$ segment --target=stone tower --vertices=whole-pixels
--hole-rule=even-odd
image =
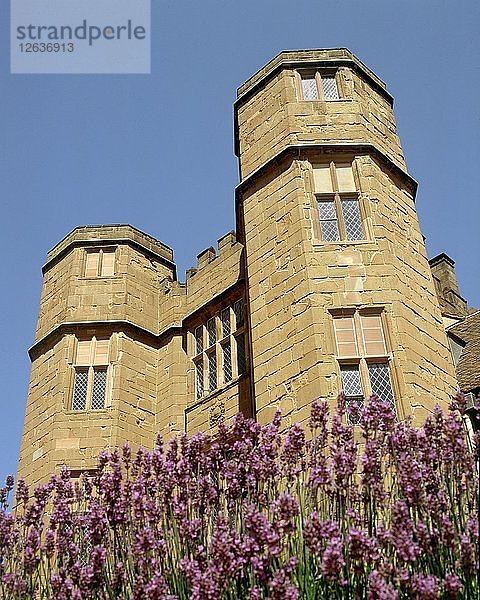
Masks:
[[[454,373],[414,203],[416,182],[408,175],[395,124],[393,100],[382,81],[346,49],[282,52],[239,88],[235,109],[236,150],[240,165],[240,183],[237,189],[238,230],[245,249],[252,360],[257,419],[266,421],[277,405],[300,421],[304,419],[311,397],[334,398],[343,388],[348,401],[361,401],[373,391],[394,403],[399,419],[411,415],[418,423],[432,407],[432,396],[445,403],[454,389]]]
[[[214,430],[219,422],[241,411],[266,423],[279,406],[288,422],[306,420],[314,396],[334,401],[343,389],[349,408],[374,392],[394,405],[399,419],[409,416],[419,423],[435,402],[446,403],[455,388],[454,371],[414,204],[416,182],[408,175],[394,120],[393,101],[383,82],[346,49],[282,52],[239,88],[235,105],[235,139],[241,179],[236,191],[236,229],[199,254],[197,266],[188,270],[185,283],[177,282],[172,250],[160,242],[128,225],[77,227],[48,254],[35,345],[31,348],[32,370],[18,473],[34,484],[42,479],[66,462],[75,474],[94,468],[100,449],[129,443],[150,446],[157,430],[167,436],[180,431]]]
[[[99,451],[107,446],[114,447],[133,440],[138,444],[149,445],[156,430],[155,415],[158,369],[158,331],[159,323],[158,296],[162,283],[176,277],[172,251],[168,247],[130,226],[110,226],[106,227],[78,227],[49,252],[43,271],[44,279],[35,344],[30,350],[32,370],[18,472],[29,481],[42,480],[59,465],[66,463],[75,471],[94,466]]]

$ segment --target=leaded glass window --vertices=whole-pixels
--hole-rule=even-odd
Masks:
[[[93,381],[91,403],[91,409],[103,409],[105,406],[106,386],[107,382],[107,368],[95,368],[93,372]]]
[[[94,337],[88,340],[81,340],[77,341],[74,379],[71,406],[71,409],[75,411],[84,410],[97,410],[105,408],[107,399],[108,383],[109,340]]]
[[[238,299],[230,305],[224,307],[216,314],[208,318],[204,324],[194,327],[190,335],[190,345],[195,374],[195,395],[197,399],[230,383],[247,372],[246,340],[245,323],[245,307],[243,299]]]
[[[341,365],[341,373],[343,386],[343,390],[346,397],[358,397],[363,398],[363,391],[361,382],[360,373],[358,365]]]
[[[340,99],[335,73],[325,73],[320,70],[313,71],[302,72],[299,74],[300,82],[300,91],[301,99],[305,101],[314,101],[318,100],[329,101]]]
[[[239,300],[234,303],[234,310],[236,322],[236,327],[237,329],[243,327],[244,323],[244,305],[243,300]]]
[[[305,76],[301,78],[302,86],[303,100],[318,100],[318,93],[316,79],[314,75],[312,76]]]
[[[73,396],[72,405],[72,410],[85,410],[86,408],[87,395],[88,383],[88,370],[76,370],[75,375]]]
[[[223,383],[227,383],[231,381],[233,376],[232,369],[232,363],[231,344],[229,340],[228,342],[222,345],[223,370]]]
[[[195,329],[195,350],[196,354],[200,354],[204,350],[203,339],[203,326],[200,326]]]
[[[215,317],[208,319],[207,324],[208,346],[209,347],[213,346],[216,342],[216,328]]]
[[[241,334],[236,337],[237,347],[237,366],[238,374],[246,374],[246,368],[245,335]]]
[[[365,236],[358,203],[358,199],[348,198],[350,199],[341,199],[341,206],[345,228],[346,239],[351,240],[361,240],[365,239]]]
[[[343,390],[345,397],[347,418],[350,423],[355,424],[359,422],[359,412],[363,406],[364,400],[364,394],[361,379],[359,365],[341,365],[341,374]]]
[[[209,391],[214,391],[217,387],[217,363],[216,352],[214,351],[207,354],[208,360],[208,365],[209,387]]]
[[[338,100],[339,98],[338,90],[335,76],[322,76],[321,79],[323,94],[325,100]]]
[[[201,359],[195,363],[196,393],[196,398],[198,399],[202,397],[204,393],[204,375],[203,360]]]
[[[340,236],[338,224],[338,220],[334,200],[324,200],[319,202],[319,209],[320,225],[323,241],[336,241],[340,240]]]
[[[365,231],[362,219],[362,215],[351,163],[336,163],[332,162],[313,166],[313,177],[315,189],[315,193],[318,203],[319,226],[321,239],[326,242],[334,242],[346,240],[356,241],[366,239]]]
[[[382,321],[382,313],[374,310],[363,310],[345,309],[333,315],[337,358],[340,369],[342,389],[345,395],[347,406],[347,414],[351,422],[355,422],[353,407],[361,408],[365,399],[374,394],[380,397],[384,402],[388,402],[395,409],[394,394],[390,374],[391,365],[387,351],[386,339]]]
[[[390,403],[393,407],[395,406],[392,387],[390,377],[388,363],[368,363],[368,369],[372,393],[378,396],[382,401]]]
[[[222,337],[224,338],[230,335],[231,331],[230,318],[230,308],[228,307],[221,311],[221,321]]]

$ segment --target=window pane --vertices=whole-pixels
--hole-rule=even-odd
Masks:
[[[210,347],[214,345],[216,342],[216,331],[215,316],[207,321],[208,346]]]
[[[229,336],[231,331],[230,320],[230,308],[226,308],[221,311],[221,317],[222,337],[224,337]]]
[[[230,341],[222,346],[223,376],[223,383],[229,383],[232,379],[232,367],[231,352],[231,348]]]
[[[348,240],[361,240],[365,239],[365,236],[360,214],[358,200],[354,199],[342,199],[341,202],[342,210],[345,226],[346,236]]]
[[[322,76],[321,80],[322,84],[323,92],[325,100],[334,100],[339,99],[338,91],[335,77],[328,77]]]
[[[76,365],[82,365],[87,366],[91,365],[91,361],[92,339],[87,341],[78,341],[77,347],[76,360]]]
[[[203,328],[204,327],[200,326],[195,329],[194,337],[195,335],[195,354],[199,354],[204,351],[203,350]]]
[[[238,375],[245,374],[246,372],[246,363],[245,342],[245,338],[244,334],[236,336],[237,350],[237,369]]]
[[[346,398],[346,411],[347,419],[349,423],[354,425],[359,423],[364,405],[364,400],[362,397],[350,398]]]
[[[356,190],[353,174],[352,166],[349,162],[344,164],[336,164],[336,174],[338,186],[338,190],[341,192],[355,192]]]
[[[369,363],[368,368],[372,392],[385,402],[390,403],[394,408],[395,406],[393,392],[390,379],[388,363]]]
[[[337,218],[334,200],[321,200],[318,205],[319,211],[320,219],[325,220],[336,220]]]
[[[114,268],[115,250],[104,250],[102,253],[102,259],[101,276],[114,276]]]
[[[325,241],[330,242],[339,241],[340,239],[338,225],[337,221],[321,221],[320,223],[322,238]]]
[[[96,342],[95,355],[93,365],[104,365],[108,364],[108,360],[109,340],[97,340]]]
[[[304,100],[317,100],[318,98],[317,84],[316,83],[315,76],[310,76],[308,77],[302,77],[301,82],[302,80],[302,91]]]
[[[338,355],[341,357],[352,357],[358,355],[358,350],[355,332],[354,321],[353,315],[349,317],[338,317],[334,319],[334,324]]]
[[[380,315],[361,315],[361,325],[366,354],[372,356],[382,356],[386,354],[386,350],[383,332],[381,317]]]
[[[361,382],[359,369],[358,365],[341,365],[341,372],[343,388],[344,393],[347,398],[351,397],[358,398],[363,398],[363,391]]]
[[[324,241],[338,241],[340,238],[337,218],[334,200],[321,200],[318,204],[321,234]]]
[[[85,277],[94,277],[98,275],[99,253],[98,251],[96,252],[87,252],[86,256],[86,260]]]
[[[243,326],[244,324],[244,304],[242,298],[234,303],[234,310],[236,323],[236,327],[237,329]]]
[[[209,386],[209,391],[214,391],[217,387],[217,363],[215,351],[208,354],[208,364]]]
[[[91,409],[103,409],[105,406],[106,384],[107,378],[107,368],[103,369],[95,369],[94,372],[91,405]]]
[[[73,396],[72,403],[72,410],[85,410],[86,406],[87,391],[88,383],[88,370],[80,370],[75,372],[75,376]]]
[[[333,188],[331,175],[329,163],[322,165],[315,166],[313,170],[315,191],[317,193],[333,193]]]
[[[203,364],[202,360],[195,363],[196,381],[196,395],[197,399],[202,398],[204,391],[204,373]]]

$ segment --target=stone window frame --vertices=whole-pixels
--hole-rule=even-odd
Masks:
[[[106,246],[106,247],[85,248],[85,252],[83,274],[85,278],[95,278],[114,277],[117,257],[117,247]],[[113,256],[113,257],[106,260],[106,256]],[[88,263],[93,262],[93,264]]]
[[[361,244],[374,241],[370,223],[365,194],[362,191],[358,166],[354,158],[337,158],[323,161],[317,160],[311,163],[311,186],[313,197],[312,215],[314,243],[323,245],[340,244]],[[322,235],[319,205],[323,201],[330,201],[334,204],[339,233],[338,240],[325,240]],[[342,200],[356,200],[361,224],[363,229],[363,238],[353,239],[347,237]],[[313,173],[315,169],[325,165],[329,166],[332,187],[332,191],[324,192],[315,190],[315,179]],[[355,190],[340,190],[337,174],[337,167],[351,165]]]
[[[314,67],[310,68],[300,69],[295,71],[295,86],[298,100],[304,102],[334,102],[343,101],[345,97],[341,79],[338,75],[338,69],[324,68],[317,68]],[[315,79],[316,85],[317,98],[311,99],[305,99],[304,96],[302,80],[307,78]],[[322,83],[322,78],[333,78],[335,82],[338,98],[325,98],[324,87]]]
[[[341,383],[341,388],[345,393],[344,384],[344,373],[353,369],[358,370],[361,389],[361,394],[346,395],[346,406],[347,420],[355,424],[351,410],[352,403],[356,403],[360,408],[374,391],[372,388],[370,368],[374,365],[386,365],[386,371],[388,378],[391,398],[387,398],[397,415],[397,402],[399,397],[392,352],[388,351],[390,347],[389,331],[384,307],[370,307],[366,308],[347,308],[331,310],[333,338],[335,345],[335,358],[338,366],[337,374]],[[336,324],[341,319],[352,319],[353,326],[352,331],[353,337],[351,342],[343,342],[344,345],[355,346],[354,351],[341,350],[339,342],[339,329]],[[367,327],[364,327],[363,317],[375,317],[380,326],[381,340],[366,341],[366,335]],[[376,351],[369,351],[368,344],[377,344]]]
[[[112,367],[110,358],[111,350],[111,338],[92,336],[91,338],[83,339],[76,338],[74,354],[75,358],[72,367],[72,378],[71,391],[69,399],[69,411],[76,414],[80,413],[89,412],[97,413],[110,408],[111,401],[112,375],[111,371]],[[105,379],[103,403],[101,406],[92,406],[92,402],[94,391],[96,373],[105,373]],[[87,380],[83,406],[75,408],[75,396],[77,383],[80,381],[80,374],[87,373]],[[89,354],[88,359],[80,359],[79,355],[80,343],[84,344],[89,343]],[[107,342],[106,347],[106,351],[102,355],[98,356],[97,351],[99,346],[98,342]]]
[[[195,400],[200,400],[218,391],[231,384],[247,373],[248,366],[246,335],[245,303],[242,297],[226,305],[202,323],[193,328],[190,334],[192,359],[194,366],[195,378]],[[228,310],[228,328],[226,316]]]

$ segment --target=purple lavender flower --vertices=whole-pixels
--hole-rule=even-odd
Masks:
[[[305,434],[299,423],[295,423],[287,432],[280,458],[282,463],[283,463],[286,474],[290,477],[299,472],[300,468],[299,464],[303,459],[305,451]]]
[[[293,569],[298,565],[298,561],[296,557],[291,557],[275,574],[269,583],[270,596],[271,600],[298,600],[299,596],[298,588],[292,583],[291,576]]]
[[[328,433],[328,425],[329,407],[327,402],[321,401],[318,399],[314,399],[312,403],[310,417],[308,421],[308,425],[311,431],[314,432],[315,436],[319,441],[322,446],[327,441]]]
[[[387,583],[381,574],[377,570],[373,570],[368,578],[367,600],[398,600],[398,593],[391,585]]]
[[[460,597],[460,593],[462,592],[463,588],[462,584],[459,578],[456,574],[450,573],[445,574],[444,586],[444,590],[447,598],[451,600],[455,600]]]
[[[363,417],[365,443],[360,464],[353,427],[345,424],[342,409],[333,416],[329,432],[327,404],[316,400],[309,423],[315,436],[307,444],[300,424],[280,434],[281,416],[277,413],[272,423],[262,426],[242,416],[220,426],[218,436],[200,434],[172,439],[165,453],[161,438],[151,452],[141,448],[132,460],[130,448],[100,454],[97,474],[73,485],[67,467],[35,490],[31,499],[23,481],[17,485],[17,507],[12,515],[0,510],[0,587],[9,597],[34,597],[40,593],[58,600],[86,600],[92,597],[175,600],[217,600],[222,597],[293,599],[302,597],[313,583],[338,596],[349,588],[370,599],[396,599],[400,593],[419,598],[459,598],[464,592],[475,597],[478,530],[474,458],[469,452],[460,418],[436,408],[421,430],[394,420],[391,408],[373,397]],[[297,557],[308,557],[308,563],[297,565]],[[2,497],[10,491],[10,480]]]
[[[299,505],[297,500],[289,493],[281,493],[278,498],[272,504],[272,508],[275,519],[276,526],[282,534],[287,533],[291,533],[294,529],[294,519],[299,513]]]
[[[343,554],[343,543],[340,535],[330,538],[324,551],[322,556],[321,571],[324,577],[329,581],[336,581],[345,565],[345,560]]]
[[[403,501],[399,501],[394,504],[392,512],[392,522],[390,532],[390,539],[397,552],[400,559],[407,563],[412,563],[416,561],[421,552],[421,548],[415,540],[415,528],[414,523],[410,515],[407,504]]]
[[[414,574],[412,577],[412,589],[415,594],[415,597],[419,600],[435,600],[439,598],[440,590],[438,578],[432,575]]]

